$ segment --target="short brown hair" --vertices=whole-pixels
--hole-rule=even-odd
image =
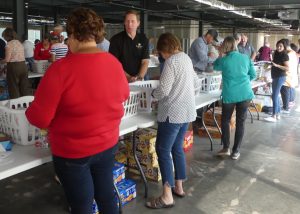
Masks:
[[[73,37],[79,41],[84,41],[95,40],[97,44],[98,43],[102,41],[104,37],[104,22],[102,18],[96,14],[96,12],[88,8],[79,7],[79,8],[74,9],[69,16],[67,20],[67,24],[66,28],[68,35],[68,36],[73,35]]]
[[[236,41],[234,37],[233,36],[229,36],[225,38],[222,44],[221,48],[222,52],[226,54],[232,51],[236,51],[237,50]]]
[[[138,11],[134,10],[128,10],[125,14],[124,18],[124,22],[125,20],[127,16],[127,15],[131,14],[136,15],[137,19],[137,21],[140,21],[140,13]]]
[[[14,28],[8,27],[2,32],[2,37],[8,42],[17,38],[17,34],[16,33],[13,29]]]
[[[176,36],[171,33],[167,33],[169,32],[161,34],[158,40],[157,45],[157,50],[158,52],[171,53],[171,54],[175,52],[177,50],[181,50],[181,44],[179,40]]]

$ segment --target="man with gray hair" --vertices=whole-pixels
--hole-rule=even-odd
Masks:
[[[194,40],[189,50],[189,55],[192,61],[194,68],[195,71],[200,73],[205,71],[208,65],[208,64],[213,62],[213,60],[208,54],[208,45],[212,43],[214,41],[218,42],[218,32],[214,29],[209,29],[205,35]]]
[[[254,61],[256,56],[256,52],[253,46],[249,43],[248,44],[248,39],[247,35],[243,34],[241,34],[241,41],[239,45],[238,43],[238,49],[240,53],[248,55],[251,59],[253,61]]]

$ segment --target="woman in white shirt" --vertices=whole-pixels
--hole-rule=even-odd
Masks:
[[[158,105],[158,129],[156,143],[156,148],[160,169],[162,176],[163,188],[163,192],[161,196],[145,203],[147,207],[155,209],[165,208],[169,208],[174,206],[173,194],[180,197],[184,197],[185,195],[182,184],[186,179],[185,164],[185,155],[183,149],[183,144],[184,136],[190,122],[194,121],[196,117],[194,87],[194,81],[197,77],[194,71],[192,62],[188,55],[181,51],[181,47],[179,39],[170,33],[164,33],[159,38],[157,45],[157,50],[165,60],[164,68],[160,80],[160,86],[152,92],[152,96],[159,100]],[[173,173],[173,163],[175,171],[175,180]]]

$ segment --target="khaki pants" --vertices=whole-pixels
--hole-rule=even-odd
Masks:
[[[30,95],[28,85],[28,72],[27,67],[24,60],[21,62],[11,62],[7,63],[7,77],[8,90],[10,99],[18,98],[19,97],[23,96]]]

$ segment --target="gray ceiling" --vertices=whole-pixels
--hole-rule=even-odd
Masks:
[[[204,3],[198,3],[202,0],[143,0],[124,1],[118,0],[28,0],[29,4],[29,15],[49,17],[54,17],[56,13],[63,18],[74,8],[80,6],[90,7],[97,11],[101,15],[102,15],[107,23],[118,23],[122,22],[124,12],[129,9],[135,9],[148,12],[149,16],[149,21],[155,21],[181,19],[203,20],[220,27],[228,27],[245,28],[255,30],[287,30],[278,25],[277,26],[254,19],[236,14],[229,10],[222,10],[218,8],[209,6],[206,2],[208,0],[204,0]],[[292,9],[296,9],[296,13],[300,11],[300,0],[223,0],[218,2],[223,2],[235,6],[235,10],[252,14],[252,12],[260,12],[266,14],[272,12],[276,13],[280,12],[289,11]],[[9,16],[13,9],[13,0],[0,0],[0,17],[2,12],[6,12],[8,16]],[[294,19],[276,20],[275,21],[285,24],[289,24],[296,19]],[[209,2],[216,2],[218,1],[214,0]],[[297,18],[299,21],[299,13]]]

